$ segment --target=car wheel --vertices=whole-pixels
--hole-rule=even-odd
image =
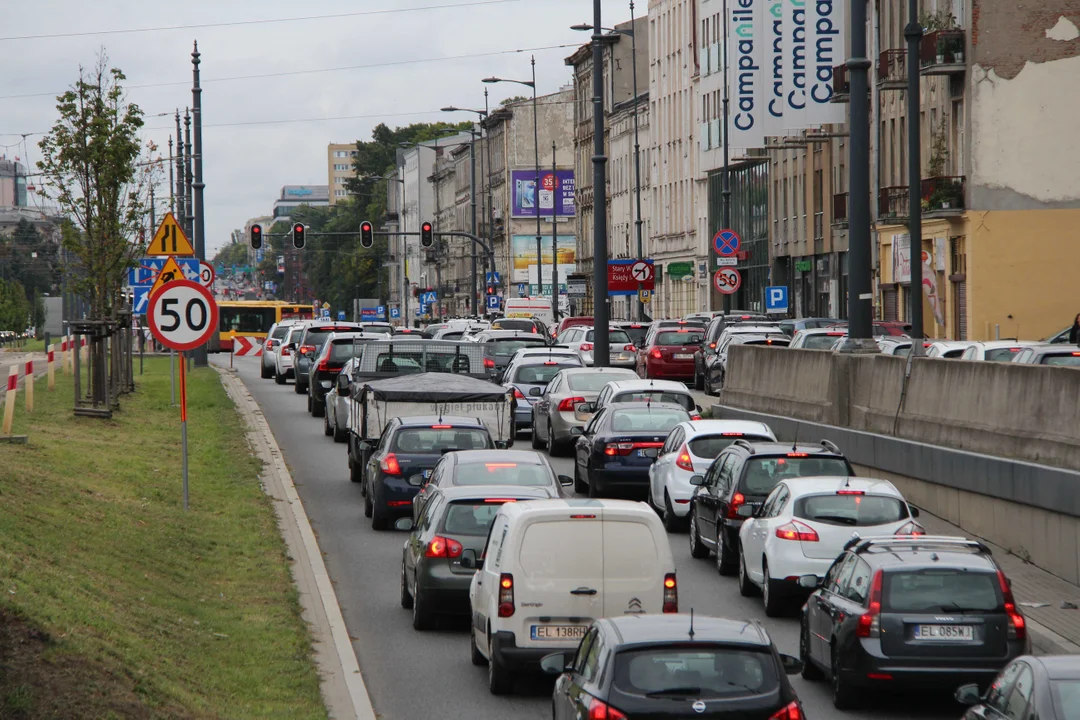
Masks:
[[[280,385],[284,385],[286,381],[285,376],[280,373],[275,372],[274,377],[276,384]]]
[[[333,431],[333,438],[336,443],[346,443],[348,438],[347,434],[347,430],[341,429],[335,424]]]
[[[771,579],[767,563],[763,558],[763,580],[761,590],[765,612],[768,617],[778,617],[784,614],[786,606],[784,593],[780,588],[778,583]]]
[[[549,419],[547,426],[547,431],[546,440],[548,452],[551,457],[557,457],[562,455],[562,448],[555,438],[551,424]]]
[[[325,403],[314,398],[311,398],[311,413],[313,417],[325,416]]]
[[[265,365],[261,365],[261,379],[267,379],[271,378],[274,374],[272,370]]]
[[[857,709],[860,698],[858,689],[853,687],[841,677],[835,649],[832,650],[831,657],[832,691],[834,707],[839,710]]]
[[[307,387],[301,385],[298,381],[294,381],[294,392],[297,394],[305,394],[307,391]]]
[[[412,607],[412,625],[414,630],[419,631],[424,631],[430,628],[431,624],[431,617],[417,585],[414,593]]]
[[[746,569],[745,560],[740,549],[738,576],[738,581],[740,594],[745,597],[751,597],[757,595],[759,591],[757,587],[749,578]]]
[[[366,488],[363,483],[364,479],[363,470],[362,466],[354,460],[353,460],[350,454],[349,459],[350,480],[354,483],[361,483],[361,494],[366,496]]]
[[[698,374],[695,369],[695,389],[702,392],[705,388],[704,376]]]
[[[801,623],[799,657],[803,665],[801,675],[803,679],[812,682],[821,680],[823,676],[822,670],[812,662],[809,641],[810,635],[807,623],[807,619],[804,614]]]
[[[366,501],[370,502],[372,509],[371,516],[371,528],[377,531],[384,531],[388,528],[389,522],[384,505],[377,488],[373,487],[369,491]]]
[[[494,695],[499,695],[511,692],[513,688],[513,683],[511,673],[499,663],[493,653],[488,662],[488,680],[490,693]]]
[[[364,514],[366,518],[371,518],[373,514],[373,505],[371,496],[371,492],[364,492]],[[366,483],[363,483],[364,487],[366,488]]]
[[[480,652],[476,643],[475,629],[470,629],[470,657],[471,663],[475,666],[483,666],[487,661],[485,657]]]
[[[674,533],[678,532],[682,529],[683,521],[675,515],[668,493],[665,490],[664,497],[664,501],[662,518],[665,529],[670,533]]]
[[[534,450],[541,450],[545,448],[544,443],[539,439],[538,426],[534,419],[532,432],[531,435],[531,445]]]
[[[588,486],[581,477],[580,470],[575,460],[574,471],[574,487],[577,494],[583,495],[588,493]]]
[[[691,556],[696,559],[703,559],[707,557],[709,553],[708,548],[702,543],[696,518],[696,513],[692,504],[689,515],[689,526],[688,530],[690,550]]]
[[[308,395],[306,399],[307,407],[307,412],[313,414],[312,403],[312,399],[310,395]]]
[[[323,417],[324,421],[324,436],[334,436],[334,430],[330,427],[329,422],[329,414],[324,413]]]
[[[400,580],[400,604],[403,609],[412,609],[414,602],[413,598],[408,589],[406,579],[405,563],[403,558],[401,567]]]
[[[716,562],[718,574],[722,576],[729,576],[735,573],[737,568],[737,563],[725,540],[725,533],[722,526],[718,526],[716,545]]]

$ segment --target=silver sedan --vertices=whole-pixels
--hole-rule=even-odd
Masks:
[[[571,432],[574,427],[583,428],[588,417],[578,414],[577,405],[594,400],[609,381],[623,379],[637,379],[635,372],[626,368],[597,368],[570,368],[562,370],[550,381],[541,397],[532,407],[532,421],[534,443],[540,446],[546,445],[552,455],[559,455],[575,442]]]

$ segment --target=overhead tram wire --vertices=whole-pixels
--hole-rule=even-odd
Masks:
[[[117,34],[130,34],[224,27],[232,27],[345,18],[414,12],[515,3],[521,0],[472,0],[472,1],[441,5],[422,6],[411,8],[397,8],[283,18],[234,21],[213,23],[203,23],[145,28],[128,28],[18,36],[0,37],[0,42],[81,37]]]

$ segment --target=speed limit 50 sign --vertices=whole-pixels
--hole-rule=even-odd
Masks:
[[[147,316],[149,326],[154,337],[165,346],[180,352],[191,350],[206,343],[218,328],[218,309],[211,292],[198,283],[186,280],[178,280],[162,286],[149,300]]]

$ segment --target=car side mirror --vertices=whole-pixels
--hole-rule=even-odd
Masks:
[[[418,473],[408,477],[407,481],[410,486],[419,487],[424,484],[424,477],[422,473]]]
[[[580,413],[594,413],[596,409],[596,406],[594,402],[588,402],[579,404],[576,408],[576,411]]]
[[[503,440],[495,440],[494,445],[496,449],[507,449],[510,445],[509,441]]]
[[[955,691],[954,697],[957,702],[964,705],[974,705],[979,703],[982,698],[980,694],[978,685],[974,683],[961,686]]]
[[[755,516],[756,511],[753,506],[744,504],[739,506],[736,511],[736,513],[739,517],[746,518],[751,518]]]
[[[571,671],[572,667],[566,653],[558,652],[543,657],[540,663],[541,668],[546,674],[557,675]]]
[[[909,505],[910,514],[912,518],[918,518],[920,515],[920,509],[912,505]]]
[[[536,397],[542,396],[544,390],[540,387],[534,387],[529,390],[529,396]]]
[[[807,589],[814,590],[821,586],[822,581],[818,576],[811,574],[803,575],[798,578],[798,583],[800,587]]]
[[[565,475],[559,475],[558,478],[561,486],[570,486],[574,484],[573,478],[569,476]]]
[[[397,530],[406,531],[411,531],[414,527],[412,519],[408,517],[402,517],[397,520],[394,525]]]
[[[695,405],[696,411],[699,413],[703,412],[703,410],[701,406],[699,405]]]
[[[781,664],[786,674],[791,675],[802,673],[803,668],[803,662],[799,659],[789,655],[781,654],[780,655]]]
[[[462,552],[461,559],[461,568],[476,570],[483,568],[483,561],[477,557],[476,550],[470,549],[466,549]]]
[[[584,435],[584,429],[576,426],[571,428],[570,435],[575,437],[579,437]]]
[[[695,475],[690,478],[690,484],[693,486],[703,486],[705,483],[705,479],[703,475]]]

